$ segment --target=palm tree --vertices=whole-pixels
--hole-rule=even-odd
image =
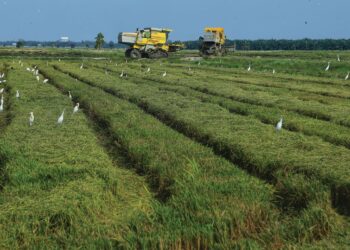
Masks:
[[[104,38],[104,36],[101,32],[96,35],[98,36],[94,38],[96,39],[95,49],[100,49],[102,48],[104,43],[105,43]]]

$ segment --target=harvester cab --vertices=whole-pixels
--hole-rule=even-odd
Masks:
[[[227,50],[225,46],[226,37],[224,32],[224,28],[218,27],[205,27],[203,37],[200,37],[200,54],[204,56],[221,56],[227,54]]]
[[[125,53],[125,57],[136,59],[143,57],[152,58],[164,58],[168,57],[168,52],[177,51],[180,46],[178,45],[171,45],[167,44],[169,34],[172,30],[171,29],[157,28],[145,28],[141,30],[137,29],[137,31],[132,33],[128,32],[123,32],[119,33],[118,39],[118,43],[125,44],[129,46]]]

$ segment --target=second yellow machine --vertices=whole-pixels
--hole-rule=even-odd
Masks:
[[[137,59],[142,57],[153,58],[163,58],[168,57],[168,52],[176,51],[181,49],[183,45],[173,44],[167,44],[169,34],[172,30],[171,29],[157,28],[145,28],[134,32],[120,32],[118,38],[118,42],[122,44],[129,45],[129,48],[125,51],[125,56],[130,58]]]

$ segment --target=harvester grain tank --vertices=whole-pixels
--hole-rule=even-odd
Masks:
[[[225,46],[226,37],[225,35],[224,28],[220,27],[205,27],[203,37],[200,37],[201,44],[199,50],[200,50],[200,54],[204,56],[221,56],[227,54],[227,49]]]
[[[125,57],[136,59],[143,57],[152,58],[164,58],[168,57],[168,52],[179,51],[182,47],[182,45],[176,44],[167,44],[169,33],[173,30],[162,28],[145,28],[134,32],[123,32],[119,33],[118,39],[118,43],[124,44],[129,46],[125,53]]]

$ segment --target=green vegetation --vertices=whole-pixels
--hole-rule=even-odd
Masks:
[[[195,61],[192,52],[180,52],[165,60],[151,60],[125,61],[121,53],[99,52],[96,60],[83,50],[81,56],[58,50],[39,52],[34,50],[22,58],[10,53],[4,54],[3,69],[8,72],[5,96],[6,110],[0,114],[0,161],[0,232],[1,246],[22,248],[65,247],[147,249],[345,249],[350,243],[350,174],[349,165],[350,136],[349,103],[350,85],[344,78],[350,63],[344,60],[350,55],[346,52],[241,52],[232,56]],[[38,66],[41,76],[40,83],[26,67]],[[282,116],[284,120],[283,130],[277,133],[274,127]],[[55,122],[65,107],[65,122],[60,126]],[[34,126],[29,126],[28,120],[31,110],[35,116]],[[72,109],[77,101],[82,109],[73,116]],[[323,71],[328,61],[332,61],[330,71]],[[46,85],[42,83],[43,77],[50,79]],[[74,103],[68,98],[68,90],[72,94]],[[15,98],[16,89],[20,91],[20,98]],[[246,69],[250,63],[253,67],[249,73]],[[336,61],[338,53],[342,61]]]
[[[1,190],[0,199],[0,248],[30,248],[34,246],[41,248],[73,247],[110,246],[123,243],[123,236],[130,230],[126,225],[144,213],[152,214],[151,203],[152,198],[145,187],[144,180],[133,173],[115,165],[101,147],[88,121],[81,112],[71,115],[72,104],[68,98],[62,95],[51,86],[37,82],[31,73],[25,72],[23,68],[16,68],[9,71],[8,81],[11,91],[6,93],[12,100],[11,110],[13,117],[1,137],[0,150]],[[66,111],[65,120],[61,127],[56,124],[57,118],[65,107]],[[28,121],[29,112],[34,112],[35,119],[34,124],[31,128]],[[20,90],[20,98],[14,99],[16,90]]]

